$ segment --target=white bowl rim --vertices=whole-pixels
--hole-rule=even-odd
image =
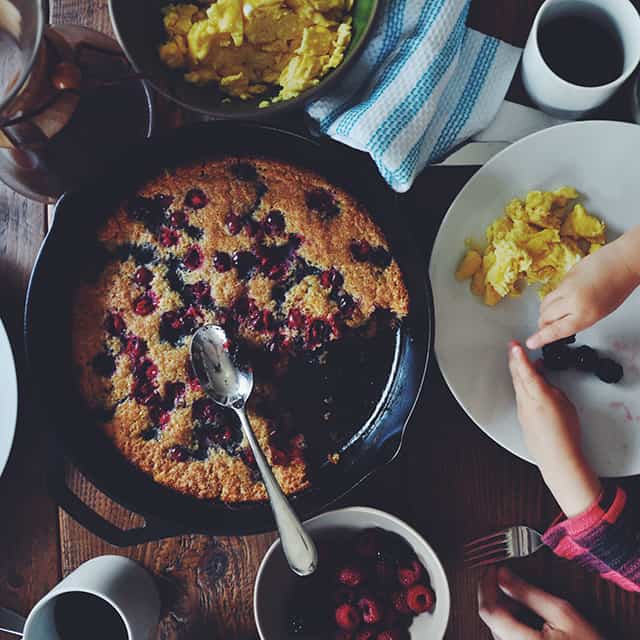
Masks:
[[[420,540],[432,557],[434,569],[442,575],[446,589],[443,599],[442,594],[437,594],[437,599],[444,609],[446,618],[445,633],[449,623],[450,615],[450,587],[446,572],[438,556],[428,542],[417,530],[396,516],[376,508],[361,506],[351,506],[325,512],[307,520],[303,524],[311,524],[339,513],[348,512],[380,516],[400,526]],[[280,538],[273,542],[264,555],[258,569],[254,583],[253,596],[253,606],[254,618],[260,640],[266,640],[258,615],[258,586],[262,578],[265,566],[280,545]]]

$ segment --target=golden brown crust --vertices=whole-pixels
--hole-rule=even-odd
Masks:
[[[389,250],[385,238],[363,208],[346,192],[331,185],[315,173],[279,162],[257,158],[228,158],[199,163],[164,172],[137,190],[140,197],[172,196],[171,205],[163,204],[160,223],[153,225],[129,201],[122,204],[99,232],[100,241],[119,256],[110,260],[95,283],[82,284],[77,293],[73,317],[73,358],[78,368],[81,391],[91,407],[113,411],[103,429],[125,457],[162,484],[198,497],[235,502],[266,499],[265,489],[241,455],[247,443],[238,441],[230,453],[222,446],[213,446],[197,458],[171,459],[171,450],[192,452],[196,446],[193,403],[205,396],[196,384],[190,384],[188,370],[188,339],[170,341],[162,337],[163,314],[181,312],[188,307],[182,294],[170,284],[170,263],[181,263],[196,244],[203,255],[202,265],[191,270],[180,267],[180,277],[185,286],[203,282],[210,285],[212,304],[193,303],[196,324],[217,322],[241,299],[249,297],[260,312],[270,311],[282,340],[294,339],[296,331],[287,326],[287,313],[294,307],[310,318],[320,318],[335,323],[337,317],[347,328],[366,324],[376,309],[387,309],[400,319],[407,314],[409,301],[400,270],[394,259],[386,267],[353,259],[351,242],[366,240],[371,247]],[[305,260],[309,271],[288,287],[281,302],[274,299],[273,289],[277,281],[257,271],[247,280],[241,279],[235,267],[221,273],[212,267],[212,257],[218,252],[256,251],[256,238],[250,238],[246,228],[232,236],[227,223],[230,216],[250,216],[261,224],[272,210],[281,211],[286,226],[283,234],[267,234],[259,241],[266,247],[299,239],[301,244],[291,254]],[[274,419],[266,420],[253,401],[248,409],[251,423],[286,493],[294,493],[309,486],[308,470],[301,451],[291,448],[283,460],[273,443]],[[354,311],[342,317],[336,300],[321,282],[321,273],[334,268],[345,278],[341,289],[357,303]],[[146,288],[133,280],[142,262],[153,276],[149,286],[156,308],[144,316],[133,310]],[[142,403],[136,391],[143,359],[151,362],[155,369],[149,375],[156,394],[152,404]],[[251,344],[262,345],[274,339],[274,332],[242,324],[237,332]],[[133,245],[153,248],[154,259],[146,262],[121,249]],[[194,187],[204,193],[207,202],[200,209],[185,205],[185,197]],[[145,342],[147,352],[139,357],[128,354],[127,340],[133,336]],[[190,227],[171,228],[166,216],[184,210]],[[168,385],[184,384],[184,393],[166,408]],[[102,352],[113,365],[114,372],[99,373],[94,360]],[[121,333],[105,328],[115,313],[125,326]],[[254,167],[258,176],[236,176],[238,165]],[[309,194],[319,190],[321,196],[318,210],[310,209]],[[174,231],[173,246],[161,246],[161,234]],[[269,385],[258,381],[258,392],[269,394]],[[162,425],[155,424],[162,413]]]

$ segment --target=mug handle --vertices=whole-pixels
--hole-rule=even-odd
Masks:
[[[13,611],[0,607],[0,631],[9,634],[22,638],[24,629],[25,619],[24,617]]]
[[[145,522],[144,526],[127,529],[121,529],[97,513],[77,496],[67,485],[64,472],[64,461],[60,459],[60,462],[50,475],[49,488],[52,496],[60,507],[85,528],[113,546],[122,547],[132,546],[188,533],[183,526],[166,522],[147,516],[143,515]]]

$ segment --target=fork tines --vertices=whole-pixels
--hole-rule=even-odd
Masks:
[[[511,557],[510,530],[506,529],[490,535],[479,538],[468,543],[464,547],[464,564],[471,568],[497,563],[502,561]]]

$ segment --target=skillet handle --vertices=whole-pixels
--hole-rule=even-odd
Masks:
[[[80,499],[67,485],[64,473],[64,464],[60,464],[59,469],[52,472],[49,483],[49,489],[58,505],[87,530],[114,546],[121,547],[126,547],[145,543],[188,533],[183,527],[144,516],[145,522],[144,526],[130,529],[121,529],[98,514]]]

